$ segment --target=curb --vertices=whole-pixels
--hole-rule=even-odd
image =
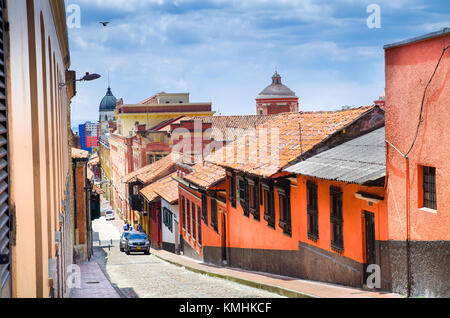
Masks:
[[[244,285],[271,292],[290,298],[317,298],[319,297],[284,288],[267,284],[261,283],[256,282],[232,276],[215,273],[195,268],[188,266],[172,261],[166,259],[161,256],[151,253],[155,256],[163,261],[179,267],[183,267],[188,270],[196,273],[203,274],[213,277],[224,279],[230,281]]]

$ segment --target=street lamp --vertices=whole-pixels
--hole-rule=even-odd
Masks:
[[[101,75],[95,73],[93,74],[88,73],[90,72],[86,72],[85,76],[83,78],[76,80],[71,81],[67,83],[61,83],[60,82],[59,87],[62,88],[69,84],[70,83],[78,81],[92,81],[97,79],[101,77]]]

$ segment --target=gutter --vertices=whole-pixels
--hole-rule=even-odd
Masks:
[[[407,297],[410,298],[411,294],[411,275],[410,252],[410,191],[409,187],[410,183],[410,177],[409,160],[408,155],[405,155],[397,148],[391,143],[385,139],[386,144],[390,146],[396,150],[405,160],[405,169],[406,175],[405,186],[405,190],[406,196],[405,194],[406,218],[406,241],[407,275]],[[387,170],[389,165],[386,165]],[[387,149],[388,151],[388,146]]]

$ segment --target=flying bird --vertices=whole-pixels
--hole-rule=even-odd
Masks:
[[[98,22],[100,23],[105,27],[111,22]]]

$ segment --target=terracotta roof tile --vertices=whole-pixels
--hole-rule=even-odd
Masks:
[[[129,174],[122,178],[122,182],[127,183],[137,179],[146,184],[153,182],[157,179],[168,175],[176,170],[176,163],[181,156],[174,154],[170,154],[165,157],[153,163],[135,171]]]
[[[225,179],[226,175],[225,169],[217,165],[208,162],[204,162],[193,166],[194,172],[184,176],[183,179],[200,187],[207,189],[215,185],[221,181]]]
[[[374,108],[373,105],[359,108],[328,112],[318,112],[288,113],[277,115],[257,128],[257,133],[241,136],[235,141],[218,150],[205,159],[209,162],[264,177],[271,177],[287,164],[315,146],[337,131],[345,127],[361,116]],[[278,135],[278,142],[272,153],[271,140]],[[300,126],[302,131],[300,135]]]
[[[245,115],[241,116],[226,116],[186,117],[181,119],[180,121],[191,120],[200,120],[204,123],[212,123],[212,138],[217,141],[234,141],[234,138],[227,135],[227,130],[231,128],[239,130],[251,129],[260,126],[264,124],[270,120],[275,118],[279,115]],[[230,134],[235,134],[232,130]]]
[[[151,184],[144,188],[140,192],[147,200],[152,201],[156,199],[159,196],[171,204],[174,204],[178,199],[178,182],[172,178],[178,174],[174,173],[161,179]]]
[[[89,159],[90,153],[87,151],[81,150],[83,149],[72,148],[72,158],[77,159]]]

